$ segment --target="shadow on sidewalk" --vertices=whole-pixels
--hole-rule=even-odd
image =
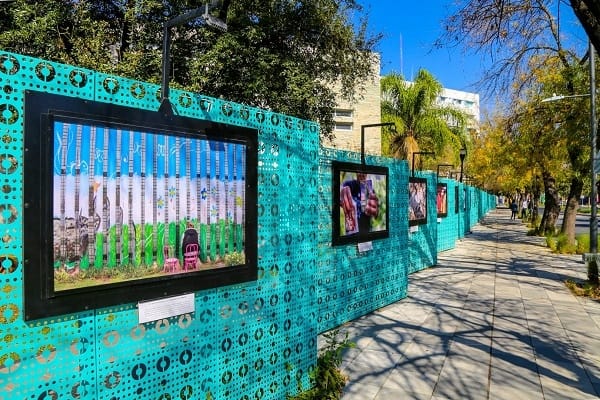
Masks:
[[[574,257],[553,255],[545,246],[543,238],[526,236],[525,226],[514,224],[501,209],[492,213],[452,250],[439,254],[438,266],[411,274],[407,298],[346,324],[343,329],[358,346],[345,352],[343,368],[350,380],[342,399],[432,398],[489,399],[508,398],[590,398],[600,393],[600,352],[594,349],[600,341],[600,330],[589,317],[581,304],[568,292],[563,283],[564,279],[573,277],[573,265],[584,268]]]

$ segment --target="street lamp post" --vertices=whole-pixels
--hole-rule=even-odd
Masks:
[[[380,127],[389,126],[393,127],[393,130],[395,133],[396,129],[395,123],[391,122],[386,122],[388,123],[380,123],[361,125],[361,164],[365,165],[365,160],[364,139],[364,134],[365,128],[374,127]]]
[[[415,156],[416,154],[423,155],[434,155],[435,153],[430,151],[426,151],[420,152],[422,151],[412,152],[412,166],[411,173],[414,178],[414,166]]]
[[[227,24],[219,19],[209,14],[209,4],[207,3],[204,7],[197,8],[179,16],[173,18],[165,22],[163,28],[162,70],[161,103],[158,111],[166,115],[173,115],[173,110],[169,98],[169,82],[170,60],[171,33],[170,28],[184,23],[195,18],[201,17],[206,25],[213,27],[222,31],[227,31]]]
[[[595,255],[597,252],[598,242],[597,238],[598,232],[597,205],[597,195],[596,162],[597,146],[596,109],[595,111],[596,101],[595,74],[595,50],[590,40],[589,47],[590,69],[590,105],[591,109],[590,118],[591,132],[590,130],[591,160],[591,199],[590,236],[590,252],[594,258],[588,264],[588,280],[594,283],[598,283],[598,267]]]
[[[460,159],[461,163],[460,172],[460,178],[459,180],[462,184],[463,180],[463,170],[464,160],[467,154],[467,152],[466,148],[461,148],[459,154]]]

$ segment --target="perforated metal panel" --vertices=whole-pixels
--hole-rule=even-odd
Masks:
[[[317,317],[315,274],[317,270],[318,126],[311,122],[177,90],[171,91],[171,101],[181,115],[259,128],[259,171],[258,237],[259,279],[253,283],[197,292],[195,298],[195,313],[138,326],[135,304],[130,304],[28,323],[23,322],[22,241],[22,212],[23,106],[24,92],[29,89],[154,110],[159,106],[159,86],[8,53],[0,53],[0,137],[0,167],[4,218],[0,224],[2,230],[0,312],[0,400],[33,399],[37,400],[74,399],[283,399],[287,393],[296,393],[298,380],[307,388],[309,370],[316,360]]]
[[[436,176],[433,172],[415,171],[415,176],[427,179],[427,224],[419,225],[417,231],[409,233],[409,241],[410,261],[408,271],[409,274],[437,264],[437,229],[436,188]]]
[[[194,313],[139,325],[135,303],[25,323],[23,317],[23,233],[23,98],[27,89],[152,110],[159,108],[160,90],[159,86],[0,51],[0,238],[0,400],[99,399],[103,400],[282,399],[301,385],[308,388],[308,374],[316,361],[316,335],[406,296],[409,264],[421,268],[436,263],[436,218],[408,238],[408,170],[406,162],[367,156],[367,163],[389,167],[390,238],[373,241],[373,251],[359,254],[355,245],[331,247],[331,161],[361,162],[358,154],[319,148],[319,127],[315,123],[189,92],[172,89],[170,100],[180,115],[258,129],[258,281],[196,292]],[[478,210],[458,213],[455,228],[459,235],[489,209],[492,197],[475,191]],[[435,192],[430,189],[428,213],[435,216]],[[434,175],[426,175],[429,187],[434,187]]]
[[[373,241],[373,250],[360,253],[356,244],[331,247],[332,223],[332,175],[331,162],[335,160],[356,163],[361,163],[360,154],[329,149],[322,149],[320,158],[319,213],[319,247],[317,284],[319,313],[318,318],[320,331],[327,330],[405,297],[407,289],[407,267],[408,253],[407,248],[408,216],[407,212],[408,196],[408,171],[406,162],[376,157],[366,157],[365,164],[385,166],[389,168],[389,213],[390,237]]]
[[[458,239],[458,230],[457,226],[459,214],[456,211],[456,202],[455,189],[457,186],[457,182],[452,179],[439,178],[438,181],[447,185],[447,215],[439,220],[437,227],[437,252],[439,252],[451,249],[455,247],[456,240]]]

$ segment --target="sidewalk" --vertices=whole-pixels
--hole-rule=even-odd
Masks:
[[[543,238],[526,236],[526,227],[519,221],[510,220],[510,210],[499,209],[494,211],[452,250],[439,254],[438,266],[410,275],[408,297],[347,324],[342,327],[357,346],[346,353],[342,367],[349,380],[342,400],[465,399],[517,400],[540,399],[598,399],[600,395],[600,302],[574,297],[563,283],[568,277],[586,279],[586,267],[579,256],[560,256],[552,254],[545,246]]]

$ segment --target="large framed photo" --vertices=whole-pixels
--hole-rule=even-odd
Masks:
[[[386,167],[340,162],[332,162],[333,177],[332,182],[333,203],[332,208],[332,241],[334,245],[364,242],[389,237],[388,192],[389,171]]]
[[[421,225],[427,223],[427,181],[425,178],[409,177],[409,207],[408,211],[409,215],[409,226]]]
[[[175,116],[167,117],[155,112],[37,92],[27,92],[25,99],[25,125],[24,194],[25,316],[27,320],[154,298],[253,280],[257,278],[256,233],[257,131],[250,129]]]
[[[437,213],[438,217],[446,217],[448,213],[448,204],[447,183],[437,183],[436,205]]]

